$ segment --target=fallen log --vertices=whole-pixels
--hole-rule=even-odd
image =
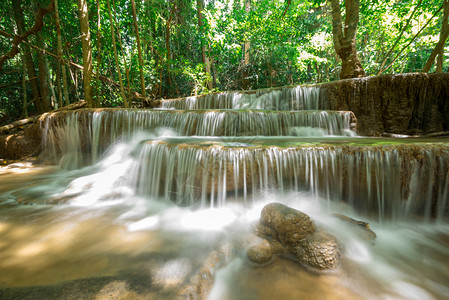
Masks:
[[[443,132],[438,132],[426,134],[425,137],[445,137],[449,136],[449,131],[441,131]]]
[[[40,117],[38,116],[34,116],[25,119],[19,120],[7,125],[0,127],[0,135],[8,134],[10,131],[21,126],[23,126],[27,124],[32,123]]]
[[[7,134],[14,129],[34,122],[38,119],[39,119],[41,115],[37,115],[37,116],[30,117],[25,119],[19,120],[7,125],[0,127],[0,135],[4,135]],[[69,110],[74,110],[85,107],[87,106],[87,102],[83,100],[76,102],[63,107],[52,111],[53,112]]]

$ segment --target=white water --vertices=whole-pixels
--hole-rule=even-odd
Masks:
[[[129,138],[138,132],[144,132],[156,134],[164,127],[169,129],[182,136],[228,136],[232,137],[250,135],[281,136],[286,135],[301,136],[315,134],[319,136],[340,135],[353,136],[353,114],[349,112],[303,111],[292,112],[248,111],[198,111],[126,110],[101,110],[97,111],[79,110],[80,111],[59,114],[47,115],[43,123],[44,133],[43,139],[44,155],[55,162],[55,158],[62,157],[62,165],[66,168],[73,169],[83,165],[88,160],[96,162],[107,146],[117,141]],[[90,154],[89,158],[84,154]]]
[[[316,87],[308,87],[298,86],[296,87],[286,87],[270,90],[258,90],[250,92],[225,92],[201,96],[189,97],[186,99],[162,100],[161,107],[165,109],[253,109],[276,110],[284,111],[299,110],[324,110],[328,109],[328,103],[321,94],[321,90]]]

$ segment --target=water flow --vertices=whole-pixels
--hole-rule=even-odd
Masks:
[[[286,111],[295,110],[324,110],[328,109],[328,104],[323,95],[324,91],[317,87],[298,86],[296,87],[285,87],[268,90],[259,90],[247,92],[225,92],[200,96],[193,96],[185,99],[161,100],[161,108],[166,109],[180,109],[184,110],[199,109],[253,109],[276,110]]]
[[[428,220],[432,217],[446,215],[447,196],[446,185],[434,185],[435,182],[447,182],[449,151],[448,147],[432,146],[369,146],[281,147],[227,147],[218,145],[205,147],[171,144],[164,142],[147,142],[142,145],[133,173],[134,182],[130,183],[143,195],[168,199],[179,205],[224,206],[229,201],[241,201],[253,204],[264,199],[265,195],[275,193],[307,191],[330,202],[346,201],[364,215],[377,215],[381,221],[385,217],[404,220],[420,214]]]
[[[90,155],[92,162],[96,162],[106,148],[111,144],[119,140],[132,137],[135,133],[143,131],[152,132],[161,127],[172,128],[178,135],[189,136],[247,136],[254,135],[277,136],[287,135],[300,136],[313,134],[317,136],[338,135],[354,135],[355,121],[354,115],[350,112],[316,111],[294,111],[290,112],[268,111],[207,111],[111,110],[104,109],[95,111],[87,110],[49,115],[43,122],[44,132],[43,143],[45,156],[55,159],[62,156],[62,165],[67,168],[73,168],[83,165],[83,156]]]

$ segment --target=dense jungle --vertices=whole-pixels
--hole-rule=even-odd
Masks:
[[[0,125],[32,115],[38,114],[85,99],[91,107],[131,107],[148,106],[151,100],[175,98],[221,91],[246,90],[291,85],[320,83],[346,78],[417,72],[447,72],[449,65],[447,40],[448,30],[448,2],[439,0],[343,1],[276,0],[214,1],[159,0],[131,1],[112,0],[106,1],[42,1],[16,0],[1,2],[0,37]]]

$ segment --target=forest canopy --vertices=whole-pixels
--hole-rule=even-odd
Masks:
[[[7,0],[0,3],[0,124],[32,114],[40,113],[84,99],[92,106],[147,106],[150,100],[195,95],[218,91],[253,89],[288,85],[311,84],[355,77],[414,72],[447,72],[449,67],[448,22],[449,0],[361,0],[195,0],[79,0],[75,1],[39,0]]]

